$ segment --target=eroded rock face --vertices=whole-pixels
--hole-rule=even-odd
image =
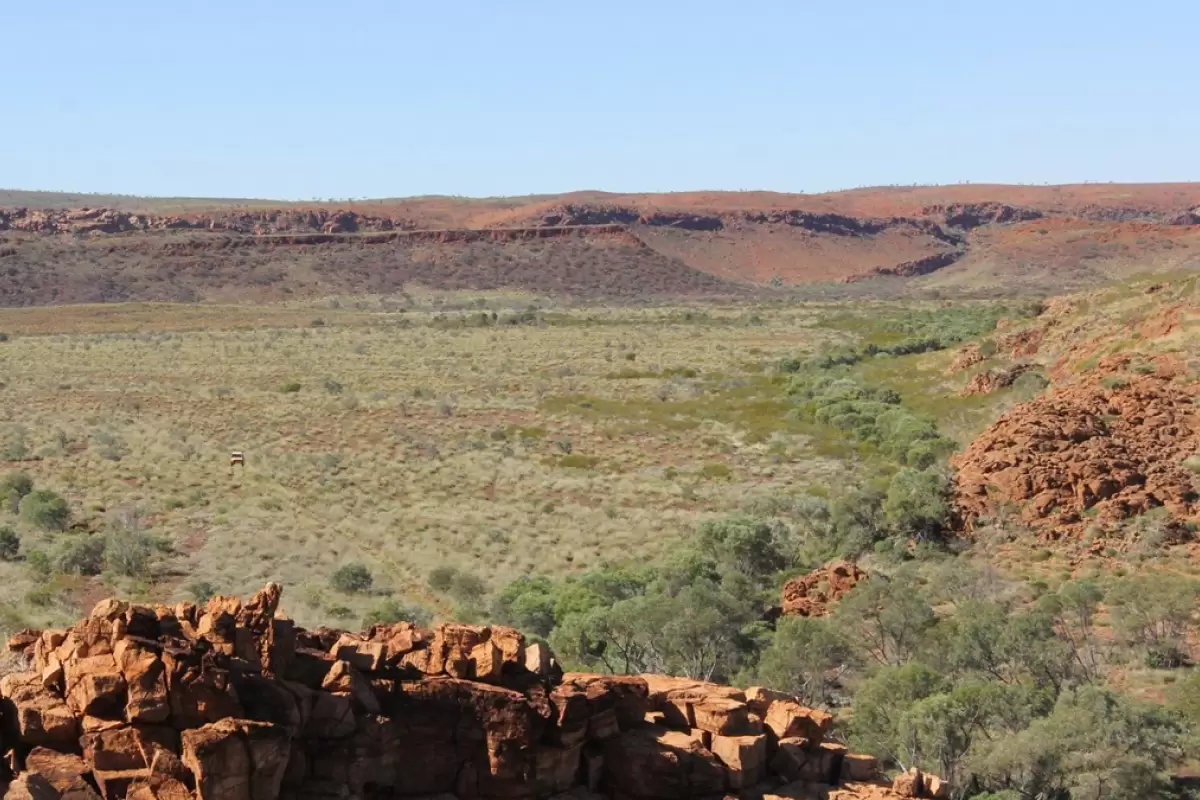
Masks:
[[[827,615],[842,597],[868,577],[856,564],[845,561],[836,561],[809,573],[790,579],[784,586],[782,592],[782,614],[787,615],[809,617],[818,617]]]
[[[9,644],[30,657],[29,670],[0,678],[0,753],[18,774],[0,773],[0,796],[81,800],[248,800],[405,797],[518,800],[556,796],[644,798],[648,800],[717,796],[795,780],[830,783],[877,779],[874,761],[822,742],[832,718],[787,696],[756,687],[747,691],[681,677],[559,674],[545,645],[526,646],[522,634],[508,627],[446,624],[429,631],[404,622],[357,633],[299,630],[278,612],[281,588],[270,585],[247,601],[217,596],[203,606],[148,607],[107,600],[67,631],[24,631]],[[873,790],[888,798],[891,788],[875,783]]]
[[[972,376],[964,388],[959,392],[960,396],[967,396],[987,394],[1012,386],[1020,376],[1035,369],[1036,365],[1028,363],[1018,363],[1010,366],[993,368]]]
[[[1016,506],[1025,521],[1052,537],[1081,531],[1086,520],[1083,512],[1102,525],[1162,507],[1179,519],[1196,519],[1200,511],[1193,475],[1182,463],[1200,448],[1200,410],[1193,401],[1198,387],[1157,375],[1097,378],[1085,384],[1060,387],[1008,411],[956,458],[956,502],[967,529],[1006,506]]]

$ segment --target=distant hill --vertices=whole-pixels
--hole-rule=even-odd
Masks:
[[[521,288],[591,297],[707,296],[778,290],[794,285],[884,281],[891,292],[899,281],[908,288],[970,293],[1051,292],[1085,287],[1135,272],[1200,267],[1200,184],[1088,184],[1046,187],[993,185],[870,188],[814,195],[761,192],[698,192],[657,194],[568,193],[563,195],[481,199],[436,197],[366,200],[331,205],[248,199],[147,198],[0,190],[0,268],[7,276],[0,303],[18,305],[126,300],[206,300],[239,297],[266,301],[320,294],[393,291],[409,283],[449,289]]]

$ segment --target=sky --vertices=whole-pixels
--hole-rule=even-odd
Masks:
[[[9,3],[0,18],[0,187],[150,195],[295,199],[389,197],[435,194],[497,196],[593,189],[623,192],[756,189],[815,192],[870,185],[976,182],[1044,183],[1200,180],[1200,4],[1192,0],[1009,0],[1005,3],[769,0],[755,2],[654,0],[572,3],[525,0],[342,2],[56,0],[52,3]]]

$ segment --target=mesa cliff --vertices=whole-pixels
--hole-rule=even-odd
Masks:
[[[948,291],[981,293],[1052,292],[1086,287],[1137,271],[1200,265],[1200,186],[1185,185],[1041,187],[969,186],[868,189],[817,195],[727,192],[651,195],[570,194],[547,199],[474,200],[438,198],[348,203],[341,207],[254,201],[190,201],[177,207],[168,200],[105,198],[113,206],[60,207],[54,195],[0,192],[0,197],[28,203],[0,208],[0,268],[8,278],[0,289],[0,304],[12,306],[136,300],[171,301],[274,300],[340,294],[391,293],[411,284],[446,290],[511,288],[595,298],[728,297],[805,284],[894,283]]]
[[[833,718],[780,693],[663,676],[563,675],[544,643],[528,643],[512,628],[444,624],[428,631],[405,622],[374,626],[363,633],[300,629],[278,611],[281,588],[271,583],[245,603],[234,597],[214,597],[204,605],[143,606],[108,599],[68,630],[24,631],[8,643],[27,668],[1,678],[0,788],[8,784],[6,798],[128,798],[132,800],[433,797],[446,798],[620,797],[625,798],[760,797],[853,797],[946,796],[944,783],[914,772],[884,784],[874,758],[849,753],[831,739]]]

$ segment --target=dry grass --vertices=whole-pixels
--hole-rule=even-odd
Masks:
[[[844,334],[812,328],[821,306],[558,309],[542,313],[540,324],[477,326],[479,309],[495,309],[500,322],[527,308],[528,298],[423,296],[418,310],[397,311],[375,299],[344,300],[319,307],[113,306],[1,311],[0,329],[18,334],[0,345],[0,439],[23,441],[29,456],[0,470],[22,469],[69,499],[77,519],[102,532],[137,508],[140,526],[170,541],[175,553],[161,558],[153,581],[61,578],[42,586],[22,563],[0,565],[8,611],[0,627],[60,618],[116,589],[156,599],[184,597],[191,582],[208,581],[221,591],[244,593],[272,579],[294,589],[289,608],[308,624],[362,614],[379,596],[344,596],[328,588],[327,577],[342,563],[363,562],[374,572],[376,590],[445,611],[449,601],[426,588],[429,570],[445,564],[473,572],[493,588],[528,572],[563,574],[620,559],[654,558],[692,530],[698,519],[739,507],[749,496],[831,483],[849,468],[782,418],[787,409],[764,366]],[[15,521],[25,550],[54,547],[54,538]],[[228,451],[245,450],[247,469],[230,474]]]

